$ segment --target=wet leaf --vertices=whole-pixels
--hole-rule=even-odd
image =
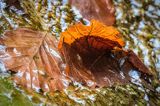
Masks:
[[[113,0],[69,0],[71,5],[75,6],[80,12],[84,18],[89,19],[87,20],[95,19],[100,21],[106,24],[107,25],[113,25],[115,21],[114,10],[115,12],[114,7],[112,1]]]
[[[19,28],[19,29],[11,31],[6,32],[0,39],[0,61],[5,65],[6,69],[16,73],[13,78],[14,79],[16,83],[28,88],[31,88],[38,91],[41,89],[44,91],[60,90],[64,87],[62,73],[63,67],[60,66],[63,65],[62,61],[57,51],[56,46],[56,39],[50,35],[44,32],[34,31],[30,29],[24,28]]]
[[[135,55],[133,51],[129,50],[128,51],[121,49],[124,45],[124,43],[120,35],[120,34],[116,28],[110,26],[106,26],[98,21],[92,20],[91,24],[90,26],[86,26],[80,23],[73,26],[61,34],[61,37],[59,45],[59,49],[65,58],[67,65],[66,72],[65,70],[66,75],[67,75],[76,81],[84,83],[84,84],[92,87],[99,86],[101,87],[106,86],[111,86],[118,83],[119,84],[123,84],[128,82],[132,80],[130,79],[138,80],[137,77],[140,78],[144,77],[146,74],[148,75],[152,74],[150,72],[137,56]]]
[[[7,6],[12,7],[10,6],[14,6],[19,9],[21,8],[20,3],[18,0],[6,0]]]

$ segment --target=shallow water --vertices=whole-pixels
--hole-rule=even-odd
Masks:
[[[93,105],[97,106],[102,105],[130,105],[134,104],[141,105],[145,105],[149,104],[152,106],[160,104],[160,97],[155,91],[159,91],[159,86],[156,82],[153,82],[153,91],[149,90],[150,87],[143,85],[139,79],[139,73],[133,69],[129,74],[133,77],[133,84],[129,84],[121,86],[113,86],[113,87],[91,90],[87,88],[76,82],[63,92],[56,91],[54,94],[50,93],[41,94],[25,90],[21,90],[25,88],[16,87],[9,78],[10,74],[6,73],[2,64],[1,71],[2,69],[1,77],[7,76],[7,78],[0,78],[1,88],[0,93],[0,97],[3,102],[0,101],[0,106],[12,104],[16,106],[25,105],[60,105]],[[160,4],[159,0],[153,0],[155,1],[147,0],[142,2],[141,0],[133,0],[129,1],[121,0],[113,0],[116,7],[116,25],[122,34],[126,42],[125,49],[131,49],[142,59],[144,63],[151,70],[156,72],[155,77],[160,78],[160,23],[159,19],[160,15]],[[6,9],[4,9],[7,5],[1,0],[0,1],[0,34],[3,35],[4,31],[17,28],[23,26],[27,27],[31,27],[35,29],[47,31],[54,34],[58,37],[60,32],[64,31],[67,27],[82,19],[82,16],[74,10],[68,5],[66,4],[66,0],[60,3],[60,0],[56,0],[52,3],[51,0],[35,0],[35,2],[23,2],[21,5],[23,9],[14,6],[10,6]],[[37,14],[40,12],[42,14]],[[32,6],[35,5],[35,8]],[[27,11],[27,15],[25,14]]]
[[[151,70],[155,70],[153,71],[157,72],[158,77],[160,78],[160,73],[159,75],[160,69],[160,57],[159,59],[160,53],[160,23],[159,19],[160,15],[159,4],[160,6],[160,1],[158,0],[154,0],[142,1],[144,2],[137,0],[131,0],[131,2],[127,2],[123,0],[119,0],[115,1],[116,8],[116,12],[117,16],[116,15],[117,22],[117,26],[124,36],[124,37],[126,41],[126,46],[125,48],[134,50],[134,52],[140,56],[144,63]]]

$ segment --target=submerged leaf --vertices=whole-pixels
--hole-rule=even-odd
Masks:
[[[21,8],[19,0],[6,0],[7,6],[12,7],[10,6],[14,6],[18,8]]]
[[[11,31],[6,32],[0,39],[0,61],[5,64],[6,70],[10,70],[16,72],[14,76],[14,81],[15,79],[16,83],[28,88],[31,88],[37,90],[43,89],[41,90],[45,91],[60,90],[65,87],[63,83],[64,79],[62,75],[63,66],[62,68],[63,63],[57,51],[56,44],[56,39],[50,35],[49,34],[37,31],[34,31],[30,29],[24,28],[19,28],[19,29]]]
[[[121,84],[125,83],[129,81],[133,78],[132,73],[137,73],[138,77],[142,77],[146,75],[150,75],[151,74],[144,64],[141,61],[133,52],[129,50],[127,51],[123,50],[124,43],[117,29],[111,26],[106,26],[98,21],[92,20],[91,24],[90,26],[86,26],[80,23],[73,26],[61,34],[61,37],[59,45],[59,49],[65,58],[67,65],[67,67],[65,72],[69,77],[73,77],[71,79],[82,82],[87,85],[92,87],[97,86],[111,86],[116,83],[120,83]]]
[[[78,9],[84,18],[89,19],[87,20],[95,19],[100,21],[106,24],[107,25],[113,25],[115,21],[114,10],[115,12],[114,7],[112,1],[113,0],[69,0],[71,5],[72,5],[78,8]]]

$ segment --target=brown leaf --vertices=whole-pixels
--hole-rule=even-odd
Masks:
[[[37,31],[34,31],[30,29],[25,28],[21,28],[16,30],[6,32],[0,39],[0,60],[5,66],[7,70],[10,70],[16,72],[14,76],[14,80],[15,80],[17,84],[23,85],[24,87],[31,88],[36,90],[51,91],[58,89],[59,90],[63,89],[65,87],[63,82],[65,81],[64,76],[62,76],[62,70],[64,70],[62,66],[64,64],[63,63],[59,54],[57,51],[56,39],[50,35],[46,33]]]
[[[106,24],[107,25],[113,25],[115,21],[115,17],[114,13],[115,13],[114,7],[112,1],[113,0],[69,0],[70,4],[76,7],[77,7],[78,11],[79,10],[83,17],[89,20],[94,19],[98,20]]]
[[[100,86],[100,87],[107,86],[111,86],[117,83],[119,84],[123,84],[128,82],[131,81],[132,77],[134,78],[135,77],[131,75],[135,73],[136,73],[141,76],[139,77],[142,78],[144,74],[145,75],[151,75],[150,71],[148,69],[133,52],[129,50],[127,51],[123,50],[122,48],[124,44],[124,43],[118,31],[115,27],[106,26],[103,24],[97,21],[93,20],[90,26],[86,26],[80,23],[73,26],[69,28],[64,32],[61,35],[61,37],[59,45],[59,49],[62,54],[65,58],[67,64],[67,68],[65,72],[68,76],[75,80],[91,87]]]
[[[5,1],[8,7],[14,6],[18,9],[22,9],[22,8],[20,4],[19,0],[7,0]]]

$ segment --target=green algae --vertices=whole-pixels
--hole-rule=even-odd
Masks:
[[[0,86],[1,87],[0,92],[0,106],[23,106],[40,106],[38,105],[47,106],[67,106],[80,106],[85,104],[87,106],[113,106],[117,106],[132,105],[136,104],[139,106],[143,106],[148,104],[148,103],[153,105],[151,106],[156,106],[160,104],[158,94],[153,93],[149,91],[150,92],[144,92],[138,88],[137,87],[137,86],[132,84],[120,86],[116,86],[109,88],[103,88],[95,90],[90,90],[87,88],[82,87],[77,89],[77,87],[73,86],[71,86],[67,89],[66,90],[68,93],[57,91],[53,93],[49,93],[44,95],[30,91],[21,90],[14,86],[12,81],[6,78],[1,78],[0,81],[1,85]],[[144,97],[146,94],[150,96],[151,101],[145,101]],[[89,97],[90,95],[90,98],[86,98]]]
[[[21,94],[19,90],[15,89],[15,88],[12,82],[9,80],[5,78],[0,78],[0,106],[33,106],[32,102],[30,102],[30,100],[25,96]]]
[[[33,106],[67,106],[65,105],[74,106],[78,106],[82,105],[91,106],[124,106],[133,105],[144,106],[149,104],[152,106],[156,106],[160,105],[160,97],[159,93],[154,89],[158,89],[159,85],[157,80],[160,75],[159,73],[160,69],[160,35],[158,24],[158,18],[155,16],[159,16],[159,13],[153,11],[159,11],[156,9],[160,6],[155,1],[149,0],[140,1],[136,0],[129,1],[119,0],[113,0],[116,7],[116,25],[122,34],[126,42],[126,48],[134,50],[148,67],[156,73],[155,77],[155,81],[152,82],[152,89],[145,84],[141,86],[135,84],[119,85],[111,87],[92,90],[76,84],[70,86],[62,92],[58,91],[50,93],[38,93],[26,90],[22,88],[15,86],[12,81],[8,78],[0,78],[0,106],[26,106],[24,105]],[[54,0],[53,4],[50,0],[20,0],[20,8],[17,8],[17,6],[8,6],[4,1],[6,0],[0,0],[1,5],[0,10],[0,36],[7,30],[14,29],[18,27],[29,27],[36,30],[41,30],[46,31],[54,35],[58,38],[60,33],[66,29],[69,26],[80,20],[83,20],[82,17],[78,17],[75,12],[71,8],[71,6],[67,4],[62,2],[62,0]],[[155,6],[156,10],[153,9]]]

